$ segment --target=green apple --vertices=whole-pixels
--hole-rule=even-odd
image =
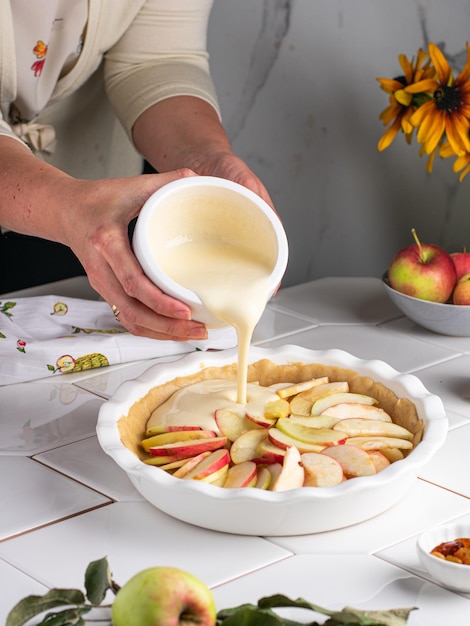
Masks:
[[[214,598],[209,588],[200,580],[191,574],[177,568],[161,566],[143,570],[131,578],[117,593],[112,606],[112,620],[113,626],[214,626],[216,622],[216,610]]]
[[[460,305],[470,305],[470,272],[463,275],[458,281],[454,289],[452,298],[453,304]]]
[[[454,263],[449,253],[442,248],[434,244],[421,244],[413,228],[412,232],[415,242],[399,251],[391,261],[388,271],[388,277],[391,287],[397,291],[416,298],[441,303],[446,303],[452,293],[456,280],[456,271]]]

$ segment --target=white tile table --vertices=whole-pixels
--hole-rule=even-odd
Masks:
[[[444,446],[421,472],[411,492],[389,510],[352,528],[298,537],[250,537],[211,532],[174,520],[144,501],[122,472],[100,448],[94,431],[99,408],[124,381],[138,376],[157,360],[129,363],[75,375],[0,388],[0,578],[3,584],[0,599],[0,625],[13,604],[25,595],[45,593],[49,586],[83,586],[83,573],[88,562],[107,555],[116,580],[121,583],[144,567],[159,564],[175,565],[193,572],[213,588],[218,608],[240,605],[277,592],[306,599],[328,608],[340,608],[346,604],[371,609],[416,606],[408,626],[440,626],[444,623],[467,623],[470,617],[470,596],[450,592],[430,582],[418,564],[415,549],[416,536],[426,528],[459,517],[470,520],[470,500],[468,451],[470,444],[470,339],[437,336],[404,319],[390,302],[378,278],[347,278],[335,277],[283,289],[270,301],[252,342],[261,346],[296,344],[315,349],[342,348],[362,358],[381,358],[397,369],[416,374],[430,391],[441,396],[449,415],[449,435]],[[73,279],[24,293],[30,295],[50,293],[96,298],[84,279]],[[301,618],[293,609],[286,617]],[[305,614],[305,621],[321,617]]]

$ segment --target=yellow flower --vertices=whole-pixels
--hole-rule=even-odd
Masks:
[[[384,91],[389,94],[389,106],[381,113],[380,118],[385,126],[390,125],[379,141],[378,146],[380,152],[390,146],[399,131],[402,130],[408,143],[410,144],[414,128],[410,121],[415,110],[422,102],[422,94],[413,95],[407,92],[406,87],[432,77],[435,73],[430,63],[429,59],[424,63],[427,57],[426,53],[421,49],[419,49],[416,59],[409,60],[405,55],[399,55],[399,62],[404,74],[394,79],[382,78],[377,79]]]
[[[463,156],[470,151],[469,127],[470,129],[470,48],[467,42],[467,61],[461,73],[454,79],[452,71],[441,50],[435,44],[429,43],[429,55],[436,72],[435,77],[425,77],[421,80],[405,87],[404,91],[411,95],[427,93],[431,98],[417,109],[410,118],[411,124],[417,128],[417,139],[423,146],[425,153],[429,155],[435,151],[445,136],[456,156]]]
[[[464,178],[470,171],[470,152],[469,152],[457,157],[453,165],[453,171],[457,173],[460,172],[459,179],[460,183]],[[455,156],[455,153],[452,147],[448,141],[445,141],[441,146],[439,150],[439,156],[442,158],[446,158]]]

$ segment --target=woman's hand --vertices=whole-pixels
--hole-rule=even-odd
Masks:
[[[164,184],[180,178],[195,175],[189,170],[184,169],[170,173],[138,176],[124,179],[101,180],[93,182],[78,181],[72,188],[76,187],[76,198],[68,200],[68,216],[64,221],[65,241],[82,263],[92,286],[112,306],[118,321],[133,334],[158,339],[181,341],[207,338],[207,331],[204,325],[191,320],[191,311],[187,305],[165,294],[146,277],[132,251],[128,236],[128,226],[131,220],[137,216],[142,206],[150,195]],[[73,206],[81,206],[78,210],[73,211]]]
[[[185,169],[160,174],[91,181],[75,179],[35,157],[24,145],[12,138],[0,136],[0,224],[4,227],[22,234],[31,235],[58,242],[70,247],[83,265],[93,288],[112,306],[119,311],[117,318],[132,333],[153,338],[181,341],[207,338],[207,331],[203,324],[191,320],[191,312],[188,306],[163,293],[145,275],[132,251],[128,236],[128,226],[151,194],[165,184],[179,178],[196,175],[191,170]]]

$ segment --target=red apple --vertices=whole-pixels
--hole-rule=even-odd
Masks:
[[[456,271],[454,263],[449,253],[442,248],[434,244],[421,244],[413,228],[412,233],[416,243],[403,248],[391,261],[388,271],[388,276],[391,287],[397,291],[416,298],[441,303],[445,303],[451,295],[456,282]]]
[[[453,304],[460,305],[470,305],[470,272],[463,275],[458,281],[453,293]]]
[[[461,277],[470,272],[470,252],[467,252],[465,246],[462,251],[451,253],[451,257],[454,263],[456,271],[456,280],[458,281]]]

